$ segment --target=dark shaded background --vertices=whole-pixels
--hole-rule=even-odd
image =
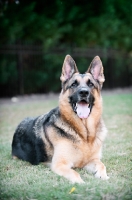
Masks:
[[[62,0],[40,0],[34,1],[30,0],[26,1],[20,0],[0,0],[0,92],[0,96],[9,96],[23,94],[40,93],[51,92],[49,91],[58,92],[60,89],[60,83],[59,79],[64,58],[66,54],[70,54],[75,60],[80,71],[81,72],[85,72],[94,56],[99,55],[102,59],[105,70],[106,81],[104,85],[105,88],[127,87],[132,85],[132,4],[132,0],[126,0],[75,0]]]

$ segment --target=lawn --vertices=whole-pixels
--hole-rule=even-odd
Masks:
[[[12,160],[11,155],[11,144],[14,131],[19,122],[24,118],[28,116],[38,116],[57,106],[58,102],[58,97],[53,95],[49,96],[42,96],[35,98],[31,96],[30,98],[24,97],[25,98],[20,98],[18,102],[14,103],[9,100],[0,100],[0,187],[1,193],[0,199],[5,200],[5,199],[18,200],[52,200],[56,199],[63,200],[128,200],[132,199],[132,94],[103,93],[103,97],[104,113],[103,111],[104,120],[108,129],[108,134],[103,149],[103,156],[102,160],[106,166],[108,175],[111,179],[104,181],[94,178],[92,174],[88,174],[85,170],[76,169],[80,174],[85,183],[81,185],[69,183],[66,179],[55,174],[47,167],[42,164],[37,166],[33,166],[26,162],[19,160]]]

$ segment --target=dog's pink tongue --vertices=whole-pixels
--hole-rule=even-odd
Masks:
[[[77,104],[77,116],[78,114],[79,118],[84,119],[82,118],[87,118],[88,117],[90,112],[90,108],[88,108],[88,104],[84,103],[81,103],[81,102]]]

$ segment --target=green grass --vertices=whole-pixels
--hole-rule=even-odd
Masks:
[[[103,181],[95,178],[90,174],[83,170],[75,169],[80,173],[82,178],[86,183],[82,185],[74,184],[69,183],[66,179],[55,174],[48,168],[41,164],[37,166],[33,166],[26,162],[19,160],[12,160],[11,155],[11,144],[14,131],[19,122],[25,117],[30,116],[37,116],[46,112],[57,105],[57,98],[51,98],[48,100],[22,102],[14,103],[8,102],[0,105],[0,184],[1,194],[0,199],[23,200],[40,200],[53,200],[55,199],[64,200],[127,200],[132,199],[132,149],[132,94],[103,94],[104,114],[104,118],[108,131],[107,139],[104,144],[103,153],[103,157],[102,159],[107,168],[107,172],[110,177],[109,181]],[[70,195],[69,193],[73,186],[75,189]]]

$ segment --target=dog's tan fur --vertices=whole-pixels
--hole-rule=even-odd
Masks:
[[[106,168],[102,162],[100,161],[101,157],[102,144],[105,138],[107,132],[104,123],[102,119],[102,99],[100,90],[102,86],[105,79],[104,79],[102,62],[98,56],[95,57],[87,71],[86,74],[80,75],[77,68],[74,60],[68,55],[65,59],[63,64],[61,77],[62,85],[62,90],[59,99],[59,103],[58,114],[51,114],[49,119],[52,123],[48,125],[44,125],[46,131],[44,134],[44,127],[38,128],[39,121],[46,116],[42,116],[37,119],[34,131],[37,138],[42,138],[49,161],[51,161],[51,169],[56,173],[61,176],[63,176],[69,180],[74,183],[83,183],[83,181],[78,173],[73,168],[83,168],[91,172],[98,178],[105,180],[109,178],[106,173]],[[88,117],[83,119],[79,118],[70,103],[68,98],[75,92],[69,87],[75,79],[79,82],[80,86],[78,87],[84,87],[89,79],[94,86],[90,91],[94,98],[94,104]],[[61,132],[65,131],[65,136],[61,136]],[[58,130],[61,130],[59,135]]]
[[[62,91],[59,98],[59,107],[61,115],[61,118],[56,121],[57,126],[65,129],[65,131],[72,135],[76,138],[75,143],[68,139],[62,138],[58,136],[53,128],[49,127],[50,136],[54,144],[54,153],[51,166],[52,170],[58,174],[68,179],[73,182],[83,183],[83,181],[78,173],[71,168],[84,168],[89,171],[95,173],[95,176],[104,180],[109,179],[106,173],[106,169],[104,165],[100,160],[101,156],[102,142],[104,141],[106,134],[106,129],[101,117],[102,115],[102,99],[100,91],[95,87],[92,92],[95,98],[95,102],[90,115],[87,119],[80,119],[73,110],[70,104],[68,99],[70,91],[68,89],[66,92]],[[72,79],[79,74],[75,73],[72,78]],[[79,81],[82,81],[80,76],[78,77]],[[83,81],[87,81],[85,76]],[[91,76],[89,73],[87,73],[88,77]],[[60,80],[63,80],[62,76]]]

